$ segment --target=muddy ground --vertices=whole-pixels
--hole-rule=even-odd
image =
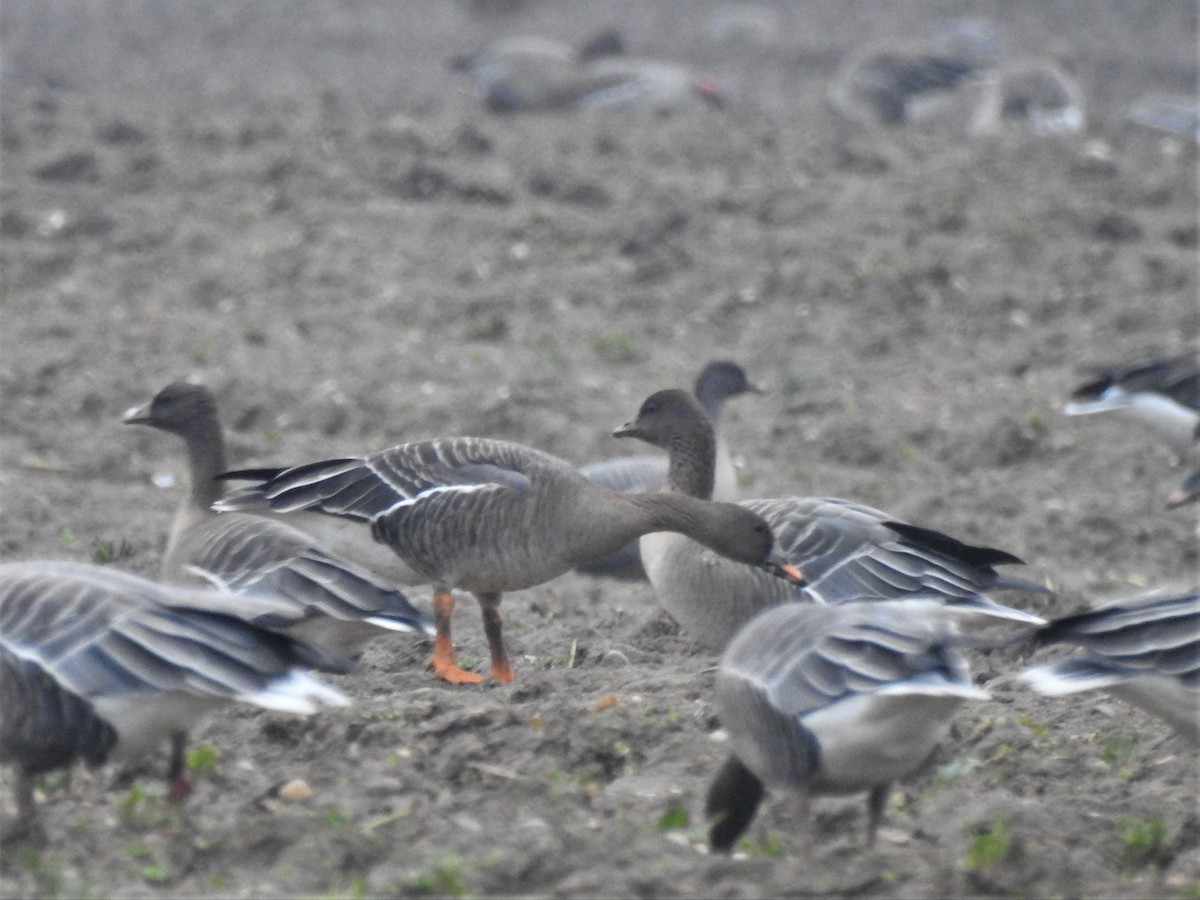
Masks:
[[[1015,552],[1059,597],[1009,600],[1046,614],[1196,573],[1196,513],[1162,508],[1185,470],[1137,428],[1059,414],[1083,363],[1178,351],[1197,340],[1197,146],[1125,125],[1122,108],[1146,91],[1196,92],[1197,9],[1193,2],[813,3],[756,6],[776,30],[714,34],[709,3],[138,3],[8,0],[3,4],[0,355],[0,558],[96,559],[154,574],[180,489],[180,448],[169,436],[119,425],[120,413],[179,376],[204,380],[218,393],[235,465],[285,463],[374,450],[419,437],[473,434],[515,439],[580,462],[630,450],[608,436],[656,388],[687,384],[709,358],[735,359],[772,392],[731,404],[727,424],[747,495],[824,494],[858,499],[915,522]],[[657,611],[649,587],[570,577],[504,599],[516,683],[467,688],[437,684],[423,667],[430,645],[404,638],[373,643],[358,674],[341,679],[355,706],[304,720],[236,709],[196,729],[198,787],[181,818],[162,804],[156,759],[122,782],[109,770],[44,782],[45,844],[4,852],[0,884],[4,896],[620,896],[927,895],[1195,896],[1200,887],[1196,754],[1154,719],[1097,695],[1060,702],[1029,695],[1010,679],[1024,651],[975,657],[995,700],[962,710],[949,741],[923,773],[896,787],[878,848],[863,850],[860,798],[818,801],[812,858],[800,854],[788,802],[769,804],[735,859],[704,854],[701,797],[724,754],[711,697],[711,661]],[[1017,52],[1066,55],[1089,97],[1090,129],[1080,138],[967,140],[954,126],[883,132],[841,126],[822,104],[825,87],[843,54],[867,39],[923,36],[955,16],[988,14]],[[690,62],[727,86],[729,105],[663,117],[636,111],[489,117],[443,61],[502,33],[578,38],[615,23],[634,51]],[[486,657],[474,602],[463,600],[454,625],[464,660]],[[296,778],[312,787],[310,800],[280,799],[277,787]]]

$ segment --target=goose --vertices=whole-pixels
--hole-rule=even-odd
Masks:
[[[1091,376],[1073,391],[1071,401],[1064,406],[1063,412],[1070,416],[1108,413],[1154,431],[1178,456],[1187,457],[1192,453],[1200,430],[1200,354],[1190,352],[1174,356],[1149,358],[1131,363],[1090,367]]]
[[[477,52],[452,61],[451,66],[471,78],[476,91],[490,111],[498,113],[627,105],[669,111],[699,100],[718,107],[723,99],[711,80],[698,75],[683,66],[661,60],[626,58],[621,37],[614,32],[602,32],[578,49],[563,43],[534,36],[516,36],[499,40]]]
[[[312,676],[310,671],[345,672],[346,663],[284,635],[248,623],[247,613],[267,619],[289,607],[268,596],[234,597],[208,589],[189,589],[159,584],[135,575],[95,565],[50,561],[0,563],[0,762],[15,765],[18,819],[7,838],[17,837],[36,825],[35,780],[39,775],[79,760],[96,767],[111,759],[139,755],[169,737],[172,749],[168,775],[172,800],[181,800],[190,789],[185,762],[186,732],[200,716],[232,701],[305,716],[323,706],[348,706],[349,700],[340,692]]]
[[[1055,619],[1035,636],[1041,644],[1069,644],[1083,649],[1059,661],[1026,668],[1017,676],[1042,694],[1057,696],[1094,689],[1104,690],[1165,720],[1191,741],[1200,745],[1200,586],[1192,585],[1182,589],[1160,588],[1111,602],[1087,612]]]
[[[1076,80],[1061,66],[1045,59],[1025,59],[1006,63],[985,79],[972,124],[972,132],[978,136],[995,133],[1007,127],[1021,128],[1035,135],[1070,134],[1083,131],[1086,125],[1083,92]]]
[[[1180,458],[1195,461],[1200,454],[1200,354],[1191,352],[1174,356],[1149,358],[1126,364],[1092,366],[1091,377],[1072,392],[1072,400],[1063,407],[1063,412],[1071,416],[1107,413],[1150,430]],[[1183,505],[1196,497],[1195,473],[1169,496],[1166,505],[1171,508]]]
[[[367,570],[326,551],[310,535],[288,524],[268,518],[240,513],[217,514],[211,507],[221,497],[222,485],[215,478],[226,469],[225,449],[215,398],[206,386],[175,381],[158,392],[148,403],[125,412],[123,422],[148,426],[179,436],[186,446],[191,489],[183,499],[172,528],[161,572],[165,580],[186,583],[208,583],[236,593],[268,593],[293,603],[285,623],[276,617],[275,623],[295,637],[338,656],[359,657],[367,641],[386,631],[435,633],[431,615],[414,607],[405,594]]]
[[[964,657],[958,649],[958,620],[943,606],[930,600],[896,600],[831,606],[788,604],[764,611],[740,630],[721,657],[714,690],[718,715],[733,750],[708,790],[705,812],[711,824],[709,838],[712,849],[727,852],[751,822],[767,790],[780,790],[797,796],[803,846],[808,846],[809,798],[818,794],[868,791],[866,843],[872,846],[892,782],[920,768],[947,733],[952,715],[964,701],[989,699],[988,693],[972,683]]]
[[[722,649],[742,625],[762,609],[792,600],[830,604],[865,599],[900,599],[919,595],[939,600],[972,617],[998,618],[1033,626],[1044,624],[1043,618],[993,602],[984,592],[1003,589],[1048,592],[1037,584],[997,573],[995,565],[1020,564],[1022,560],[1002,550],[968,545],[937,531],[901,522],[879,510],[842,499],[818,497],[789,497],[740,501],[740,505],[763,517],[773,528],[778,552],[805,573],[803,587],[763,577],[753,570],[715,556],[682,536],[650,533],[640,540],[641,555],[649,580],[662,606],[695,641],[710,648]],[[642,404],[636,419],[614,430],[615,437],[635,437],[669,452],[669,493],[704,498],[712,496],[714,443],[712,423],[698,402],[683,391],[671,389],[654,393]]]
[[[982,21],[960,21],[930,44],[902,44],[887,42],[871,45],[850,55],[830,84],[826,99],[833,110],[848,120],[892,126],[899,126],[931,118],[966,86],[976,82],[1000,61],[1000,44],[991,25]]]
[[[729,448],[719,427],[722,408],[726,400],[747,393],[762,394],[764,389],[750,381],[742,367],[732,362],[720,360],[708,363],[698,376],[694,386],[694,394],[712,420],[716,434],[715,480],[712,499],[731,501],[737,497],[737,475]],[[614,458],[581,467],[580,471],[595,482],[623,493],[660,490],[667,485],[667,461],[664,457],[640,455]],[[579,567],[578,571],[588,574],[630,580],[646,580],[636,541],[632,542],[611,556]]]
[[[775,557],[772,530],[760,516],[740,506],[666,493],[618,494],[591,481],[562,459],[521,444],[477,437],[454,437],[413,442],[363,456],[326,460],[290,468],[245,470],[221,477],[249,482],[214,505],[219,511],[268,510],[280,515],[310,514],[308,520],[338,527],[329,537],[351,552],[370,554],[372,568],[390,564],[386,571],[403,584],[432,583],[437,634],[431,667],[440,678],[455,683],[478,683],[484,677],[456,665],[450,628],[455,588],[474,593],[481,606],[491,658],[490,676],[503,683],[514,677],[503,645],[499,607],[503,592],[533,587],[591,560],[607,556],[638,536],[657,530],[675,530],[724,555],[792,581],[802,581],[802,574]],[[375,543],[363,540],[368,530]]]

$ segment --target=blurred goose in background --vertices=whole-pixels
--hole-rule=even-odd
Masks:
[[[909,600],[843,604],[836,606],[788,604],[762,612],[739,632],[722,656],[716,679],[716,703],[719,717],[733,751],[709,789],[706,805],[712,849],[727,851],[750,824],[767,789],[796,795],[804,845],[808,843],[809,798],[818,794],[869,791],[866,842],[872,846],[892,782],[917,770],[930,756],[949,729],[951,717],[964,700],[986,700],[990,696],[972,683],[964,656],[954,647],[959,638],[956,616],[934,601]]]
[[[1062,67],[1048,60],[1032,59],[1007,63],[985,78],[972,124],[972,132],[979,136],[992,134],[1006,128],[1019,128],[1035,135],[1074,134],[1085,130],[1086,120],[1083,92],[1077,81]]]
[[[1149,94],[1134,102],[1127,110],[1125,116],[1128,121],[1134,124],[1172,135],[1176,135],[1200,143],[1200,99],[1191,95]]]
[[[694,394],[712,421],[716,435],[715,479],[712,498],[729,502],[737,497],[737,475],[729,448],[720,428],[721,411],[726,400],[748,393],[763,393],[762,389],[750,381],[741,367],[734,362],[714,361],[707,364],[698,376],[694,386]],[[613,490],[624,493],[656,491],[666,487],[668,467],[666,457],[641,455],[619,457],[581,467],[580,471],[589,478]],[[641,581],[646,578],[637,543],[633,541],[611,556],[579,567],[578,571],[586,574]]]
[[[1040,643],[1075,645],[1082,650],[1059,661],[1027,668],[1018,676],[1042,694],[1057,696],[1094,689],[1104,690],[1163,719],[1192,741],[1200,745],[1200,591],[1195,585],[1184,589],[1158,589],[1106,604],[1090,611],[1057,619],[1035,635]]]
[[[140,755],[168,737],[172,746],[168,776],[173,800],[181,800],[190,789],[185,764],[186,734],[200,716],[232,701],[308,716],[324,705],[348,706],[346,696],[308,674],[313,670],[344,672],[345,663],[282,634],[251,625],[245,616],[288,615],[287,606],[265,596],[237,597],[212,591],[169,587],[107,568],[64,562],[19,562],[0,564],[0,761],[15,765],[18,818],[10,836],[18,837],[36,822],[34,789],[37,776],[80,760],[95,767],[112,758]]]
[[[740,628],[762,609],[792,600],[831,604],[868,599],[891,600],[921,596],[948,604],[964,614],[1031,625],[1045,624],[1040,617],[993,602],[984,592],[1007,589],[1049,593],[1041,585],[997,573],[994,566],[1022,563],[1016,556],[997,549],[967,545],[942,533],[897,521],[883,512],[842,499],[794,497],[740,501],[740,505],[762,516],[774,529],[777,553],[804,573],[804,587],[787,584],[712,554],[683,536],[659,533],[645,535],[640,542],[642,560],[659,601],[690,637],[708,647],[723,648]],[[712,423],[698,402],[682,390],[659,391],[644,402],[635,420],[613,431],[616,437],[636,437],[669,452],[669,492],[703,499],[711,495],[715,454]]]
[[[209,584],[238,593],[266,593],[292,603],[285,621],[276,616],[274,622],[295,637],[339,656],[358,657],[367,641],[386,631],[435,633],[431,615],[415,608],[404,594],[369,571],[324,551],[311,536],[285,523],[258,516],[235,513],[217,514],[212,507],[224,491],[216,476],[226,470],[225,448],[215,400],[207,387],[177,381],[164,387],[147,404],[127,411],[124,423],[146,425],[178,436],[185,442],[191,486],[175,518],[163,566],[163,577],[170,581]]]
[[[835,111],[849,120],[895,126],[918,122],[936,116],[961,91],[997,65],[1001,56],[1001,46],[993,27],[985,21],[965,20],[956,23],[941,37],[929,44],[897,44],[889,42],[871,45],[851,55],[840,68],[827,93],[828,102]]]
[[[1128,364],[1091,367],[1092,377],[1074,390],[1071,401],[1064,406],[1063,413],[1074,416],[1108,413],[1154,432],[1182,459],[1195,461],[1200,454],[1200,354],[1191,352],[1177,356],[1148,359]],[[1193,475],[1168,500],[1168,507],[1180,506],[1196,498],[1197,484]]]
[[[251,482],[215,505],[222,510],[268,510],[280,515],[305,515],[310,526],[336,526],[327,537],[349,553],[369,554],[370,565],[406,584],[433,583],[437,634],[432,668],[440,678],[457,683],[481,681],[483,676],[461,669],[455,661],[450,626],[456,588],[473,592],[481,604],[493,678],[508,683],[514,676],[502,641],[499,605],[503,592],[536,586],[588,561],[607,556],[644,533],[661,530],[679,531],[718,553],[794,581],[802,580],[798,571],[776,560],[771,529],[761,517],[739,506],[666,493],[618,494],[593,482],[563,460],[520,444],[475,437],[456,437],[410,443],[365,456],[327,460],[291,468],[229,472],[226,477]]]
[[[721,98],[714,83],[683,66],[669,62],[625,57],[622,38],[614,31],[604,31],[579,48],[539,37],[509,37],[496,42],[479,51],[453,60],[450,67],[467,75],[489,110],[500,113],[625,105],[668,111],[699,101],[720,106]]]

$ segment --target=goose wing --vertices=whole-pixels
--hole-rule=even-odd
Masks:
[[[208,608],[210,593],[171,588],[111,570],[64,563],[15,563],[0,566],[0,630],[9,652],[38,666],[65,690],[90,700],[121,695],[176,692],[219,700],[239,700],[274,709],[312,713],[318,703],[347,704],[343,695],[307,675],[303,670],[346,671],[344,663],[277,633],[258,628],[229,614]]]
[[[415,607],[404,593],[390,586],[365,569],[326,553],[304,532],[279,521],[229,512],[189,528],[180,562],[192,574],[222,588],[237,593],[260,593],[292,601],[292,622],[282,623],[278,614],[258,623],[273,627],[284,627],[319,615],[347,622],[365,621],[387,630],[435,632],[431,616]]]
[[[966,544],[938,532],[895,521],[879,510],[837,498],[788,498],[772,500],[746,501],[746,505],[769,520],[775,530],[779,552],[802,570],[808,582],[804,592],[816,602],[831,604],[870,599],[882,600],[925,597],[986,614],[1033,624],[1043,624],[1043,619],[996,603],[985,596],[983,591],[1011,587],[1045,591],[1035,584],[999,575],[993,566],[1022,562],[1019,558],[1000,550]]]
[[[224,474],[223,479],[251,481],[213,506],[220,511],[267,507],[279,513],[308,510],[367,523],[400,507],[417,507],[444,493],[463,495],[476,492],[514,491],[520,494],[528,492],[531,482],[525,470],[533,459],[554,459],[527,448],[505,442],[474,438],[454,438],[410,443],[363,457],[335,459],[284,469],[243,470]]]

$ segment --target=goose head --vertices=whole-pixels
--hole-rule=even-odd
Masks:
[[[180,381],[168,385],[158,392],[148,403],[128,410],[121,419],[126,424],[138,424],[150,426],[183,437],[193,430],[197,421],[216,418],[217,414],[215,401],[210,391],[203,386]]]

